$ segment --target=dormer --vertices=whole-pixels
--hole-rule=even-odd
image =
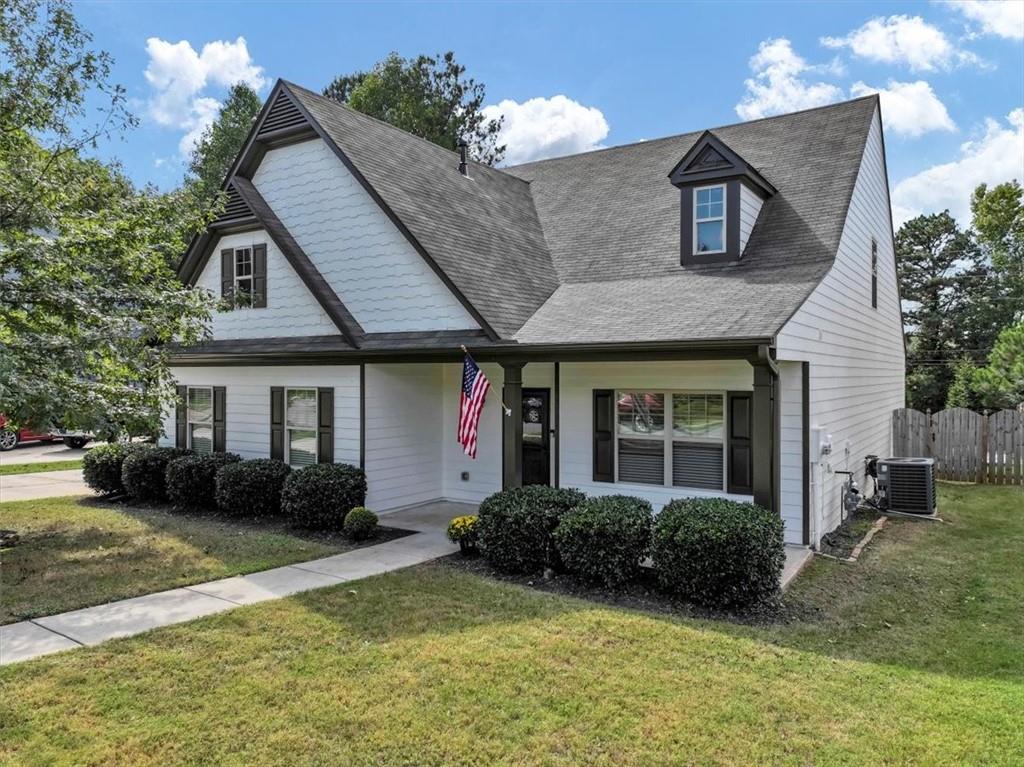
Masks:
[[[680,262],[684,265],[733,262],[741,258],[764,201],[777,191],[760,173],[710,131],[705,131],[669,174],[670,182],[681,191],[681,241]]]

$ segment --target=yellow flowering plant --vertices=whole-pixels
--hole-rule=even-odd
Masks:
[[[478,539],[478,517],[474,515],[464,515],[452,519],[447,530],[447,537],[454,543],[458,543],[462,552],[476,551]]]

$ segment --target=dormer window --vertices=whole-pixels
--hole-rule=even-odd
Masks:
[[[234,252],[234,294],[236,306],[251,307],[253,292],[253,261],[251,248],[236,248]]]
[[[267,304],[267,243],[255,243],[221,249],[221,294],[230,308],[265,308]]]
[[[694,198],[694,253],[708,254],[725,253],[726,233],[725,184],[695,189]]]

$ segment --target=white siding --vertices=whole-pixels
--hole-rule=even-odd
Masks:
[[[824,459],[820,472],[815,469],[815,487],[812,495],[814,542],[839,523],[842,477],[834,470],[854,470],[863,486],[864,455],[887,455],[890,450],[890,418],[892,410],[903,406],[905,394],[905,362],[880,123],[877,111],[865,150],[836,259],[830,272],[778,336],[778,359],[810,361],[811,422],[833,436],[833,453]],[[871,308],[871,238],[878,243],[878,309]]]
[[[739,236],[739,249],[742,254],[758,217],[763,202],[761,198],[745,184],[740,181],[740,213]]]
[[[272,150],[264,156],[252,182],[366,332],[416,331],[477,328],[477,323],[325,143],[318,139]]]
[[[779,362],[779,394],[781,402],[780,423],[780,494],[781,512],[785,523],[786,543],[802,544],[803,484],[803,458],[802,365],[798,362]]]
[[[358,465],[360,440],[359,401],[359,366],[295,366],[237,367],[179,367],[171,370],[180,385],[226,386],[226,449],[245,458],[269,458],[270,424],[270,388],[274,386],[297,387],[334,387],[334,461]],[[174,442],[175,422],[173,411],[165,415],[164,432],[159,444],[170,445]]]
[[[237,308],[230,311],[213,313],[211,328],[213,339],[246,339],[281,336],[300,336],[337,334],[338,330],[264,230],[226,235],[216,243],[209,260],[197,281],[197,285],[210,291],[219,299],[221,292],[221,268],[220,249],[225,248],[250,247],[261,242],[267,245],[267,306],[263,308]]]
[[[366,413],[365,468],[369,479],[367,505],[378,512],[441,498],[443,494],[442,484],[442,366],[438,364],[367,364],[365,369]]]

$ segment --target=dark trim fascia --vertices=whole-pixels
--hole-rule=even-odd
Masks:
[[[320,137],[332,150],[341,162],[356,179],[407,240],[470,314],[485,331],[492,340],[499,340],[500,336],[435,261],[355,165],[312,115],[298,97],[292,94],[286,83],[281,82],[286,89],[289,96]]]
[[[895,238],[895,232],[893,226],[892,210],[889,179],[887,165],[887,155],[885,143],[884,123],[882,117],[881,103],[878,94],[874,94],[876,101],[876,108],[879,118],[880,134],[882,146],[883,176],[884,174],[886,196],[890,227],[890,244],[892,251],[897,298],[896,305],[899,312],[897,319],[901,330],[903,326],[902,305],[902,298],[899,292],[900,281],[899,276],[899,264],[896,257]],[[903,342],[904,358],[907,354],[907,338],[905,332],[900,333]],[[870,137],[870,124],[869,126],[868,139],[865,140],[865,152],[867,141]]]
[[[810,395],[809,362],[803,361],[801,365],[801,375],[802,439],[802,542],[805,546],[810,544],[810,532],[811,500],[810,485],[811,479],[810,430]]]
[[[360,325],[291,235],[286,228],[249,180],[239,176],[233,182],[236,189],[249,206],[294,270],[334,323],[348,343],[358,348],[365,333]]]
[[[212,222],[208,228],[218,236],[223,236],[248,231],[257,230],[263,228],[261,222],[254,216],[230,220]]]
[[[560,447],[561,443],[560,422],[560,363],[557,361],[553,363],[553,390],[552,394],[553,404],[552,410],[554,434],[553,479],[553,486],[557,488],[560,487]]]
[[[740,177],[748,179],[753,187],[765,198],[777,194],[777,189],[755,168],[709,130],[705,130],[668,174],[672,183],[676,186],[702,183]],[[731,164],[727,167],[687,173],[683,169],[703,151],[706,146],[710,146]]]

